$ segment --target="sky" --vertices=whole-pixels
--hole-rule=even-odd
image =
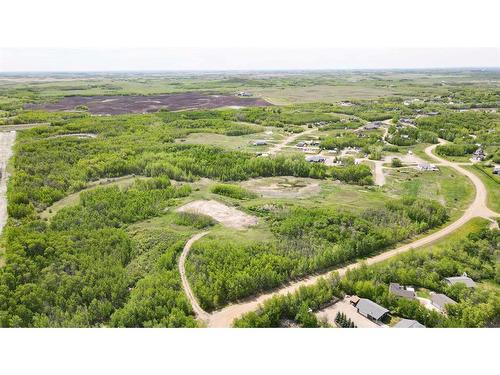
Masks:
[[[306,70],[329,69],[372,69],[417,68],[482,67],[500,67],[500,49],[492,48],[370,48],[289,48],[220,48],[168,48],[126,49],[103,48],[97,49],[35,49],[29,48],[0,50],[0,72],[17,72],[42,71],[46,72],[63,71],[179,71],[242,70]]]
[[[3,2],[0,26],[0,72],[29,71],[210,70],[313,69],[473,67],[500,67],[500,32],[498,20],[500,2],[489,0],[405,0],[342,0],[256,0],[248,1],[226,0],[87,0],[83,3],[64,0],[18,0]]]

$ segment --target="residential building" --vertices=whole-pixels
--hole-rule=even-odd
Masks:
[[[379,322],[388,314],[389,310],[368,299],[360,298],[360,299],[356,306],[358,313],[374,321]]]
[[[474,281],[466,275],[468,274],[466,273],[465,273],[461,276],[451,277],[445,278],[445,282],[450,285],[455,285],[453,284],[461,283],[465,284],[468,288],[474,288],[476,285]]]
[[[405,319],[401,319],[397,324],[392,327],[395,328],[425,328],[425,326],[419,323],[419,322],[415,320]]]
[[[431,294],[431,301],[432,305],[436,307],[439,311],[444,312],[446,311],[446,305],[449,305],[456,304],[456,302],[447,296],[443,294],[442,294],[435,293]]]
[[[409,299],[415,299],[416,297],[415,293],[413,290],[409,290],[397,283],[390,283],[389,286],[389,292],[394,295],[398,297]]]

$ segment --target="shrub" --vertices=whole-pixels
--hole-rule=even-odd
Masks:
[[[237,185],[227,184],[217,184],[212,187],[210,191],[215,194],[221,195],[241,200],[248,199],[256,198],[256,194],[253,193]]]

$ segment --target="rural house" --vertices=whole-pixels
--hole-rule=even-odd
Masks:
[[[267,141],[263,140],[258,140],[254,141],[253,145],[256,146],[260,146],[267,145]]]
[[[394,295],[398,297],[409,299],[415,299],[415,294],[414,290],[408,289],[404,287],[397,283],[390,283],[389,288],[389,292]]]
[[[440,312],[444,312],[446,311],[445,306],[451,304],[456,304],[456,302],[447,296],[443,294],[433,293],[435,294],[431,294],[431,299],[432,305],[436,307]]]
[[[417,169],[421,170],[422,171],[436,171],[440,170],[433,164],[423,163],[419,164],[418,163]]]
[[[309,162],[317,163],[321,163],[325,162],[326,158],[320,155],[309,155],[311,156],[306,156],[306,161]]]
[[[361,298],[356,306],[358,313],[374,321],[379,322],[386,316],[389,311],[383,307],[368,299]]]
[[[458,283],[462,283],[466,285],[469,288],[474,288],[476,285],[474,281],[466,275],[468,274],[466,273],[465,273],[461,276],[451,277],[445,278],[445,282],[449,285],[453,285]]]
[[[424,328],[426,327],[418,322],[419,321],[408,319],[401,319],[397,324],[392,327],[395,328]]]

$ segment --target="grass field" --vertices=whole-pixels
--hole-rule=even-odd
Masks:
[[[387,169],[388,172],[386,189],[393,194],[398,195],[420,196],[430,199],[436,199],[449,208],[451,217],[457,216],[472,202],[474,195],[474,188],[469,179],[450,168],[441,166],[440,171],[434,172],[421,172],[412,168],[402,169]]]
[[[486,171],[480,167],[472,166],[465,166],[464,168],[470,171],[478,176],[482,181],[485,185],[488,192],[487,202],[487,206],[492,210],[496,212],[500,212],[500,183],[497,182],[491,173],[491,171]],[[491,168],[488,169],[491,170]]]

